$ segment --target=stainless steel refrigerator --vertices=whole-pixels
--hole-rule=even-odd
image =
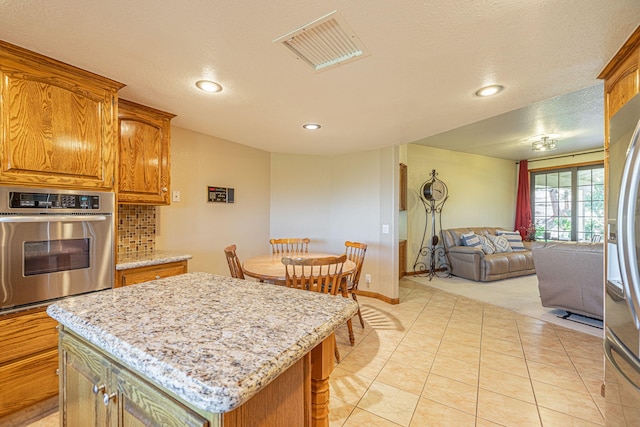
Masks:
[[[611,427],[640,426],[640,190],[640,95],[636,97],[611,118],[609,162],[607,252],[605,306],[605,334],[604,341],[605,363],[605,375],[606,425]]]

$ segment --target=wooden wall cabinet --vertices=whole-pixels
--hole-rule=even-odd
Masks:
[[[406,268],[407,246],[407,240],[403,239],[399,241],[399,279],[402,279],[406,274]]]
[[[639,26],[597,78],[604,79],[605,101],[605,123],[607,124],[614,115],[632,98],[640,92],[640,28]]]
[[[0,183],[26,185],[111,190],[114,186],[115,160],[118,134],[117,111],[118,90],[125,85],[10,44],[0,41],[0,173]]]
[[[183,274],[188,272],[188,264],[187,260],[149,266],[138,267],[134,268],[116,271],[116,287],[128,286],[144,282],[172,276]]]
[[[407,209],[407,188],[408,184],[407,177],[407,167],[404,163],[400,163],[399,168],[399,210],[403,211]]]
[[[175,115],[121,99],[119,103],[119,164],[118,203],[125,203],[161,205],[170,205],[169,187],[170,183],[170,121]]]
[[[58,395],[58,376],[56,372],[58,368],[58,337],[57,322],[46,314],[44,307],[18,313],[13,313],[0,317],[0,418]]]

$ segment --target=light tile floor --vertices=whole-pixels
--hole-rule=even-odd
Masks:
[[[406,426],[487,427],[506,426],[583,427],[604,425],[604,399],[600,394],[603,375],[602,343],[598,337],[571,330],[486,303],[459,296],[408,280],[400,282],[400,305],[390,305],[372,298],[359,297],[366,328],[354,317],[355,347],[350,347],[346,326],[337,331],[337,339],[342,359],[335,369],[331,379],[330,427],[373,426]],[[31,425],[45,427],[57,425],[57,413]]]
[[[604,399],[600,393],[603,376],[602,342],[598,337],[568,329],[489,304],[456,295],[408,280],[402,280],[400,286],[400,305],[390,305],[371,298],[359,297],[366,328],[354,317],[355,347],[350,347],[346,327],[336,333],[342,359],[332,374],[330,416],[331,426],[475,426],[479,427],[500,426],[591,426],[604,425]]]

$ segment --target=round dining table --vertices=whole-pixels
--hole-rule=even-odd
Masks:
[[[266,281],[284,285],[286,280],[286,271],[285,266],[281,261],[283,257],[300,258],[310,258],[333,257],[341,256],[342,254],[337,255],[335,254],[315,252],[310,252],[306,253],[272,254],[253,257],[245,259],[243,263],[243,271],[245,275],[258,279],[262,281]],[[349,275],[355,271],[357,265],[352,261],[346,260],[343,267],[343,276]]]

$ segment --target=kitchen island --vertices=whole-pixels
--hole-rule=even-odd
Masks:
[[[47,313],[60,323],[60,412],[67,425],[118,425],[186,425],[219,426],[263,425],[328,426],[329,379],[333,367],[334,331],[357,312],[357,304],[352,299],[303,291],[205,273],[189,273],[141,284],[69,298],[50,305]]]

